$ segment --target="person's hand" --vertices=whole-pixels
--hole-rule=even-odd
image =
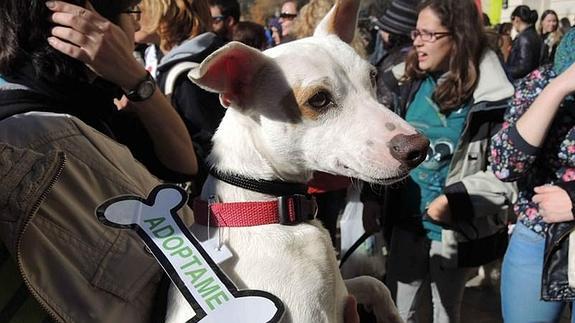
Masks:
[[[443,194],[432,201],[429,205],[427,211],[428,216],[435,221],[443,223],[450,224],[452,220],[449,206],[447,197]]]
[[[344,323],[360,323],[360,319],[359,314],[357,308],[357,303],[355,299],[352,295],[348,295],[347,297],[345,306],[344,311]]]
[[[548,223],[565,222],[574,220],[572,209],[573,206],[570,197],[564,189],[558,186],[552,185],[543,185],[545,186],[534,187],[535,194],[531,200],[539,206],[539,213],[542,217],[544,222]]]
[[[133,43],[126,32],[94,11],[88,9],[93,7],[87,1],[86,8],[60,1],[49,1],[45,4],[53,13],[49,19],[56,25],[52,30],[48,41],[51,46],[64,54],[81,61],[99,76],[112,82],[126,90],[133,88],[145,75],[145,70],[138,63],[133,56]]]
[[[380,229],[380,225],[378,221],[382,210],[380,204],[375,201],[365,201],[364,204],[362,216],[363,227],[366,233],[372,234],[378,232]]]

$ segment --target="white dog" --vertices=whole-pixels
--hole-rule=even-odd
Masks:
[[[368,182],[388,184],[405,178],[410,170],[425,158],[429,142],[404,121],[376,101],[374,85],[374,69],[356,54],[348,44],[353,38],[360,0],[342,0],[337,3],[319,25],[314,36],[275,47],[262,53],[239,43],[233,42],[215,52],[190,73],[190,78],[203,88],[220,93],[221,104],[229,108],[213,140],[214,144],[210,161],[216,171],[207,181],[202,192],[202,200],[218,204],[220,208],[212,210],[210,227],[195,224],[191,229],[198,238],[217,237],[232,251],[234,257],[221,264],[222,268],[239,289],[248,288],[268,291],[281,299],[287,309],[282,321],[301,323],[342,322],[344,305],[348,292],[338,269],[338,264],[328,233],[317,220],[312,220],[313,202],[296,194],[316,170],[360,179]],[[384,284],[376,280],[353,280],[351,286],[359,301],[374,305],[379,321],[399,320]],[[270,202],[278,210],[274,216],[291,225],[276,224],[246,225],[241,211],[226,213],[221,209],[231,210],[253,201]],[[194,315],[176,290],[172,288],[167,318],[167,322],[184,322]],[[205,224],[207,213],[195,210],[196,221]],[[258,217],[262,214],[244,213],[246,217]]]

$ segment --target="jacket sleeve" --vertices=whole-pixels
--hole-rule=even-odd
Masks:
[[[515,183],[506,183],[498,180],[492,172],[488,171],[482,171],[465,177],[460,181],[446,187],[444,191],[448,201],[451,213],[455,223],[464,221],[469,222],[477,217],[484,217],[499,213],[504,205],[510,206],[516,201],[517,195],[517,188]]]
[[[504,118],[504,123],[502,128],[498,133],[494,135],[491,141],[490,158],[491,168],[496,177],[504,181],[512,181],[516,180],[529,172],[540,150],[539,148],[531,145],[524,140],[517,130],[516,125],[517,120],[526,112],[542,89],[548,84],[553,75],[550,69],[543,68],[532,73],[517,84],[515,93],[509,104],[507,111]]]
[[[572,211],[575,216],[575,181],[571,181],[569,182],[563,182],[556,184],[558,186],[562,188],[566,191],[569,196],[572,203]]]
[[[534,66],[537,66],[539,62],[539,49],[535,50],[530,39],[527,35],[517,37],[515,45],[514,43],[512,47],[515,47],[514,52],[513,59],[509,61],[507,66],[507,70],[513,79],[519,79],[523,77],[533,70]],[[534,64],[535,60],[537,62]]]
[[[157,156],[155,152],[152,139],[144,126],[138,117],[130,109],[125,109],[117,112],[106,121],[113,131],[116,140],[128,147],[136,159],[146,166],[149,171],[157,177],[165,181],[178,183],[189,181],[193,176],[181,173],[170,169],[163,164]]]

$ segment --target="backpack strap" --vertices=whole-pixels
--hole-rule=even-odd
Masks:
[[[166,76],[166,80],[165,82],[163,91],[166,96],[170,96],[174,90],[175,84],[178,79],[183,73],[187,72],[193,68],[199,66],[199,63],[186,61],[185,62],[181,62],[171,67]]]

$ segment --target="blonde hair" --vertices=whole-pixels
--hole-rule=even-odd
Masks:
[[[190,38],[211,30],[211,17],[208,0],[142,0],[141,7],[145,11],[146,21],[142,29],[147,32],[158,32],[160,39],[160,48],[165,51],[169,50]]]
[[[312,36],[315,29],[323,17],[327,14],[334,4],[336,0],[311,0],[301,8],[294,22],[294,25],[290,33],[297,39]],[[364,58],[368,56],[365,48],[365,44],[359,35],[357,28],[356,27],[356,32],[352,43],[350,44],[359,55]]]

